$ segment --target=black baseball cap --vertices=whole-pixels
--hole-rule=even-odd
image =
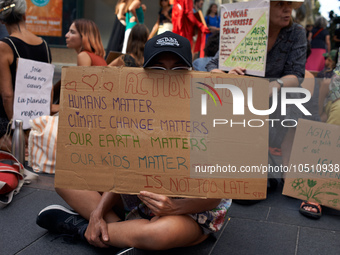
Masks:
[[[144,61],[143,68],[147,67],[150,61],[159,54],[163,52],[171,52],[176,54],[190,67],[192,67],[192,59],[191,46],[189,40],[179,35],[169,31],[167,31],[154,37],[147,41],[145,45],[144,52]]]

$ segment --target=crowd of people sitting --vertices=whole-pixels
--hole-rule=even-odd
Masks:
[[[111,193],[57,189],[58,194],[72,207],[73,211],[60,206],[49,206],[40,212],[37,219],[38,225],[51,231],[75,234],[78,238],[96,246],[136,247],[146,249],[157,250],[198,244],[207,238],[209,234],[217,231],[221,228],[206,222],[222,222],[231,203],[230,199],[172,199],[165,196],[143,191],[137,196],[130,196]],[[93,21],[86,19],[74,20],[65,36],[66,46],[77,51],[77,66],[117,66],[150,68],[156,65],[166,70],[179,66],[199,71],[226,73],[219,68],[219,58],[220,20],[217,3],[210,4],[204,20],[200,20],[194,14],[202,9],[203,0],[174,0],[174,5],[170,5],[169,0],[159,0],[160,7],[157,20],[151,31],[143,24],[146,7],[141,0],[119,0],[116,7],[116,18],[106,52],[103,45],[98,27]],[[311,104],[314,120],[340,125],[340,69],[337,65],[339,48],[331,49],[331,41],[327,26],[327,21],[321,16],[308,32],[300,25],[294,22],[292,15],[293,10],[299,8],[303,1],[271,0],[265,78],[269,78],[270,94],[274,87],[279,91],[283,87],[303,87],[307,79],[313,79],[312,93],[315,104]],[[10,125],[13,114],[13,103],[17,63],[19,57],[45,62],[52,62],[50,50],[45,41],[27,30],[25,24],[26,0],[0,0],[0,20],[6,27],[8,35],[0,40],[0,144],[2,150],[11,150]],[[293,144],[295,128],[285,128],[279,125],[270,125],[268,146],[281,149],[283,165],[288,165]],[[130,204],[128,210],[133,214],[144,210],[148,207],[154,212],[132,221],[111,208],[117,206],[121,208],[123,204]],[[300,211],[307,216],[317,218],[321,216],[321,205],[306,200],[301,206]],[[193,58],[196,31],[207,37],[203,58]],[[287,116],[282,116],[279,108],[272,114],[271,119],[284,119],[297,120],[304,117],[293,105],[287,109]],[[178,42],[180,47],[184,47],[187,55],[175,51],[177,46],[170,50],[168,45],[158,47],[154,46],[157,40],[164,37],[172,38]],[[123,54],[107,64],[105,58],[111,50]],[[230,70],[230,74],[247,75],[246,68],[237,67]],[[79,224],[69,227],[64,221],[73,216]],[[54,91],[60,89],[60,82],[54,85]],[[52,112],[58,112],[58,106],[54,104]],[[291,94],[290,98],[296,98],[297,94]],[[335,34],[334,42],[340,39]]]

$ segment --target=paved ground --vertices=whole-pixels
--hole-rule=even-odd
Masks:
[[[198,255],[213,254],[235,254],[239,255],[288,254],[319,254],[336,255],[340,254],[340,245],[339,241],[340,229],[340,212],[324,207],[322,219],[316,220],[309,219],[299,214],[298,208],[301,201],[281,195],[282,184],[277,189],[269,193],[267,199],[254,205],[246,206],[233,203],[228,215],[229,220],[220,233],[197,246],[160,252],[159,254],[193,254]],[[51,204],[65,204],[58,196],[53,189],[54,176],[42,174],[38,180],[24,187],[9,206],[0,210],[0,255],[18,254],[22,255],[59,254],[67,255],[82,254],[86,255],[97,254],[115,254],[118,249],[96,249],[85,243],[70,244],[64,242],[63,238],[59,238],[55,235],[49,233],[35,224],[36,215],[44,207]]]

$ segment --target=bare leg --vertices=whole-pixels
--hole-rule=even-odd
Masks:
[[[109,240],[108,244],[117,247],[132,247],[150,250],[161,250],[179,247],[190,246],[195,245],[205,240],[209,236],[203,234],[202,230],[198,224],[193,219],[186,215],[178,215],[172,216],[154,217],[151,221],[144,219],[130,220],[122,222],[112,223],[108,224]]]
[[[88,220],[89,220],[92,210],[96,209],[102,197],[100,193],[95,191],[78,190],[66,189],[56,188],[56,192],[63,198],[66,203],[83,217]],[[105,217],[105,222],[115,222],[121,220],[114,211],[115,210],[110,210]],[[117,198],[116,203],[120,202],[120,195],[116,194]]]

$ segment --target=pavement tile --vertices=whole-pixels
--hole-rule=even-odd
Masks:
[[[185,247],[179,248],[163,251],[160,252],[161,255],[208,255],[211,251],[216,242],[216,237],[210,237],[205,241],[198,245],[190,247]]]
[[[18,195],[14,197],[12,203],[6,207],[0,210],[0,233],[8,233],[6,234],[2,234],[0,240],[0,254],[13,254],[19,251],[42,236],[46,231],[37,226],[35,222],[38,212],[43,208],[50,204],[56,203],[65,205],[65,202],[54,192],[49,191],[39,192],[39,190],[23,187]]]
[[[234,203],[233,202],[228,212],[228,217],[232,217],[257,220],[266,220],[269,211],[269,207],[267,206],[263,206],[262,201],[258,203],[251,205],[242,205]]]
[[[53,234],[51,234],[44,230],[45,234],[40,239],[33,243],[28,247],[19,252],[18,255],[38,255],[53,254],[60,255],[58,254],[67,255],[93,255],[97,254],[106,255],[113,255],[120,250],[117,248],[111,247],[107,249],[103,249],[94,247],[84,242],[72,243],[65,241],[63,237]]]
[[[282,208],[272,207],[267,220],[270,222],[282,223],[290,225],[293,225],[305,227],[310,227],[319,229],[332,230],[336,231],[340,229],[340,216],[331,214],[329,215],[324,212],[321,218],[317,220],[308,218],[300,214],[298,208],[294,209],[288,209]]]
[[[299,232],[299,236],[297,254],[295,255],[303,255],[308,253],[310,255],[318,255],[322,254],[333,255],[340,255],[340,245],[339,240],[340,232],[338,231],[321,230],[317,230],[310,228],[302,227]]]
[[[270,254],[281,255],[294,254],[295,250],[298,230],[299,227],[282,224],[251,220],[245,219],[231,218],[223,233],[218,241],[211,254],[214,255],[228,254],[247,255],[257,255]]]

